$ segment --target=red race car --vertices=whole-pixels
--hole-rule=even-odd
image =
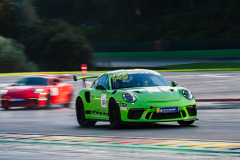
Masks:
[[[1,106],[6,110],[10,107],[19,107],[40,106],[44,106],[47,108],[49,108],[51,104],[58,104],[62,103],[65,107],[70,107],[70,102],[72,98],[73,94],[73,89],[74,91],[73,85],[63,82],[61,78],[67,78],[72,79],[72,77],[68,76],[43,75],[29,75],[31,76],[27,76],[23,77],[18,81],[14,84],[1,90],[1,98],[2,102]]]

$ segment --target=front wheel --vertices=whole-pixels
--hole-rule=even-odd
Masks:
[[[9,107],[1,107],[5,110],[9,110]]]
[[[47,97],[47,101],[45,107],[45,108],[49,109],[51,105],[51,99],[50,92]]]
[[[77,101],[76,112],[77,120],[80,126],[85,127],[91,127],[95,125],[96,123],[96,121],[89,121],[85,119],[85,112],[83,103],[81,98],[80,97]]]
[[[188,126],[194,123],[194,121],[178,121],[178,123],[182,126]]]
[[[115,100],[113,99],[111,99],[109,103],[109,119],[111,127],[112,128],[120,128],[124,126],[121,124],[120,123],[120,119],[117,108],[117,104]]]
[[[70,108],[71,103],[73,96],[73,92],[71,90],[69,97],[69,101],[68,102],[63,104],[64,107],[66,108]]]

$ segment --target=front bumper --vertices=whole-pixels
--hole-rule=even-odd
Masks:
[[[47,103],[47,98],[39,98],[35,97],[27,98],[26,97],[22,98],[23,97],[19,97],[17,98],[21,98],[24,100],[20,101],[16,101],[12,100],[14,98],[2,98],[1,101],[1,106],[4,107],[22,107],[35,106],[39,106],[46,105]]]
[[[197,115],[197,108],[196,103],[192,103],[192,104],[185,105],[183,106],[179,106],[179,110],[178,112],[168,113],[156,113],[156,108],[161,107],[161,108],[164,107],[177,106],[171,104],[162,106],[162,103],[161,105],[151,109],[152,108],[132,108],[129,104],[129,108],[122,109],[124,108],[120,106],[119,107],[119,111],[122,123],[123,122],[159,122],[178,121],[187,121],[198,120]]]

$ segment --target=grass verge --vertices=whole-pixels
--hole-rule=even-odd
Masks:
[[[176,70],[181,69],[179,70],[192,69],[208,69],[206,70],[211,69],[230,69],[235,70],[240,68],[240,63],[236,62],[226,62],[222,63],[224,62],[221,62],[217,63],[194,63],[186,64],[174,65],[164,66],[160,66],[160,68],[163,68],[169,70]]]
[[[155,71],[162,72],[201,72],[220,71],[240,71],[240,63],[193,63],[191,64],[174,65],[166,66],[162,66],[160,67],[165,69],[157,70]],[[39,74],[71,74],[69,75],[76,74],[81,74],[81,72],[79,71],[63,71],[61,72],[30,72],[12,73],[0,73],[0,76],[15,76]],[[104,73],[109,71],[88,71],[88,73]]]

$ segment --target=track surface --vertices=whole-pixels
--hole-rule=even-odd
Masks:
[[[22,108],[14,108],[8,111],[0,110],[0,133],[19,133],[23,134],[27,133],[42,134],[71,135],[82,136],[80,135],[95,136],[93,135],[101,136],[138,137],[161,138],[193,139],[239,141],[240,139],[239,135],[240,131],[239,122],[240,124],[240,102],[230,102],[218,103],[220,102],[208,103],[198,103],[199,110],[198,113],[200,120],[195,122],[193,126],[187,127],[181,127],[175,122],[159,123],[148,125],[130,125],[123,129],[116,130],[110,129],[108,122],[97,122],[96,126],[91,128],[83,128],[78,126],[76,119],[73,102],[70,109],[62,108],[62,105],[54,105],[51,109],[35,108],[30,109]],[[189,89],[195,94],[196,98],[239,98],[239,92],[238,83],[240,80],[240,76],[239,72],[202,72],[198,73],[190,72],[178,72],[174,73],[161,73],[169,82],[173,80],[178,81],[179,85],[187,87]],[[24,146],[19,148],[15,145],[6,147],[0,144],[0,156],[4,159],[32,159],[33,157],[40,156],[40,159],[57,159],[61,157],[77,159],[79,155],[73,151],[71,154],[63,152],[57,156],[55,152],[61,152],[65,147],[56,149],[49,146],[48,151],[45,149],[40,150],[32,148],[39,153],[31,153],[29,146]],[[92,158],[105,159],[111,159],[118,155],[115,154],[109,155],[96,154],[89,157],[90,153],[94,152],[99,150],[90,149],[89,151],[82,151],[81,158],[86,159]],[[11,83],[16,81],[19,77],[15,76],[16,77],[0,77],[0,84]],[[83,83],[70,81],[78,92],[81,88]],[[173,159],[166,153],[165,159]],[[130,156],[130,159],[139,159],[139,157]],[[22,154],[23,158],[17,157]],[[176,159],[181,159],[178,155]],[[42,146],[34,146],[37,148]],[[117,151],[113,151],[113,153],[117,153]],[[92,79],[89,84],[93,81]]]
[[[175,122],[160,123],[149,125],[130,125],[123,129],[115,130],[111,129],[108,122],[97,122],[96,126],[91,128],[85,128],[79,127],[76,118],[74,109],[63,109],[59,108],[59,109],[46,110],[42,109],[22,110],[18,110],[2,111],[0,119],[0,131],[7,133],[24,133],[47,134],[77,135],[98,136],[108,136],[131,137],[140,137],[163,138],[192,139],[221,140],[225,140],[236,141],[240,140],[239,138],[240,126],[239,128],[240,118],[240,109],[208,110],[201,110],[197,113],[200,120],[195,122],[193,126],[187,127],[181,127]]]
[[[160,73],[170,82],[173,81],[177,81],[179,85],[179,86],[183,86],[187,88],[193,92],[196,98],[196,99],[209,98],[240,98],[239,88],[238,88],[240,80],[240,72],[236,71],[237,72],[164,72]],[[13,83],[18,80],[21,76],[12,76],[10,77],[0,77],[0,87],[4,84]],[[69,82],[73,84],[77,92],[78,91],[82,88],[82,84],[79,80],[79,82],[75,82],[72,80],[68,80]],[[91,84],[91,82],[95,79],[91,79],[90,81],[89,79],[89,84]],[[88,74],[91,75],[101,75],[99,74]]]

